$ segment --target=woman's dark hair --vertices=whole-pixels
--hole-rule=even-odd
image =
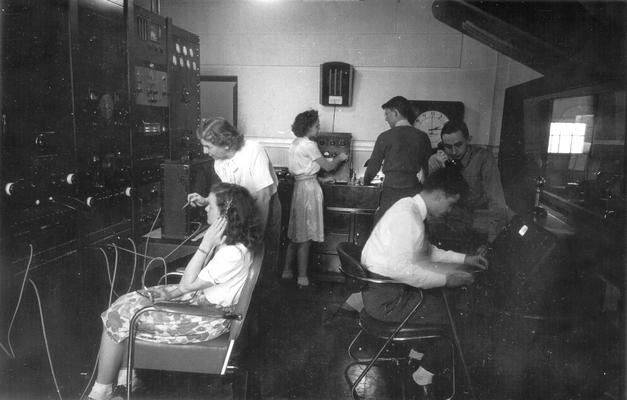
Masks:
[[[223,118],[219,117],[203,119],[197,131],[197,137],[207,141],[216,146],[227,148],[231,150],[238,151],[243,146],[244,138],[230,123]]]
[[[257,207],[255,201],[247,189],[241,186],[229,183],[218,183],[212,186],[211,191],[216,197],[216,202],[222,216],[227,219],[227,226],[225,230],[225,244],[230,245],[241,243],[249,248],[256,248],[261,242],[263,233],[261,229],[261,223]]]
[[[469,190],[469,186],[458,168],[445,167],[429,174],[423,186],[423,191],[431,192],[437,190],[442,190],[448,197],[459,195],[464,198]]]
[[[292,131],[296,137],[303,137],[307,134],[308,130],[318,122],[319,118],[318,111],[316,110],[308,110],[297,115],[292,125]]]

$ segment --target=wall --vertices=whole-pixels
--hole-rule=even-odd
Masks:
[[[201,73],[205,75],[238,75],[238,126],[244,134],[264,143],[276,165],[285,165],[285,150],[292,138],[290,126],[296,114],[311,107],[321,112],[321,130],[353,133],[355,165],[363,165],[378,134],[387,128],[380,105],[393,96],[402,95],[409,99],[454,100],[465,102],[466,121],[477,144],[498,144],[499,120],[502,107],[502,94],[496,95],[495,90],[502,92],[511,79],[511,70],[532,71],[508,59],[503,59],[493,50],[439,22],[431,14],[431,0],[298,1],[292,0],[263,1],[223,0],[162,0],[162,14],[172,17],[175,24],[200,35],[201,47]],[[354,65],[356,72],[352,107],[335,109],[319,105],[319,64],[329,61],[343,61]]]

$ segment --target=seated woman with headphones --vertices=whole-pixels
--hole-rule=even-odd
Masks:
[[[102,314],[104,327],[100,346],[97,378],[88,398],[94,400],[110,400],[118,393],[126,393],[126,369],[120,370],[131,318],[140,309],[156,301],[178,300],[187,301],[191,304],[213,305],[220,310],[237,304],[239,295],[246,281],[253,259],[253,252],[262,241],[262,227],[255,201],[249,192],[242,186],[226,183],[220,183],[213,186],[206,207],[208,228],[197,250],[187,265],[179,284],[163,285],[128,293],[122,296]],[[147,312],[139,320],[143,329],[137,334],[137,339],[162,343],[174,343],[181,344],[207,341],[216,338],[229,330],[230,322],[223,318]],[[118,385],[114,390],[113,386],[116,373]]]

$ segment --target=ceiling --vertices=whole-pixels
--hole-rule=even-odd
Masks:
[[[570,73],[583,74],[596,78],[611,78],[624,77],[627,64],[625,58],[627,14],[627,3],[622,1],[605,2],[599,1],[489,1],[467,0],[435,0],[432,7],[433,15],[441,21],[510,57],[546,75]]]

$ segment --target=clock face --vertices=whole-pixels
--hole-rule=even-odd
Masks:
[[[441,141],[440,133],[444,124],[450,120],[463,120],[464,114],[464,104],[459,101],[416,100],[410,100],[414,113],[417,117],[414,122],[414,126],[428,134],[432,146],[434,150]]]
[[[441,140],[440,134],[443,126],[449,119],[444,113],[434,110],[427,110],[418,115],[413,125],[418,129],[424,131],[428,136],[431,142],[432,147],[436,147]]]

